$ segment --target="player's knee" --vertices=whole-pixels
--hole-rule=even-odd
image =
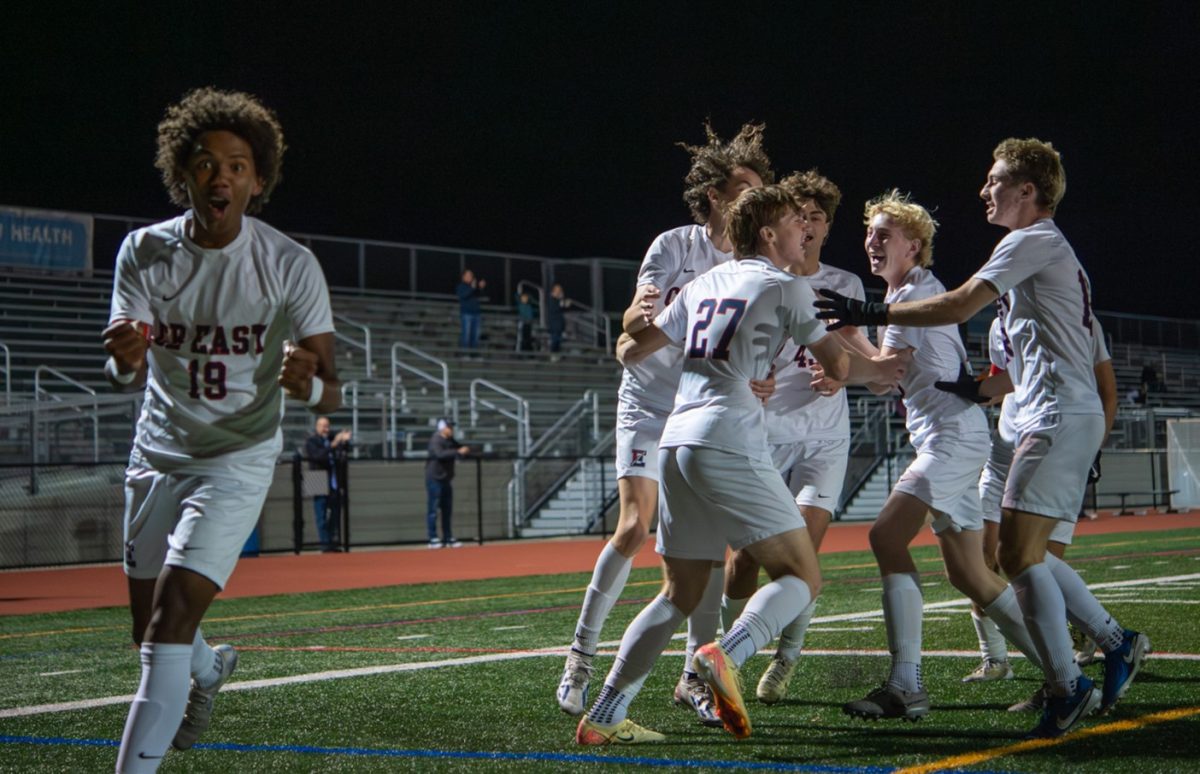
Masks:
[[[624,519],[614,534],[612,541],[615,549],[624,556],[631,557],[640,551],[648,538],[649,531],[639,518]]]

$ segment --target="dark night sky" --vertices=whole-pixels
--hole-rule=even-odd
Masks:
[[[209,84],[255,92],[278,111],[290,144],[281,185],[263,216],[288,230],[570,257],[639,258],[656,233],[688,221],[680,196],[688,160],[675,141],[699,142],[706,116],[726,136],[748,119],[766,121],[769,151],[780,173],[816,165],[842,187],[845,197],[826,257],[866,276],[860,216],[863,201],[894,185],[909,191],[941,221],[934,268],[949,287],[971,275],[1003,233],[986,224],[977,194],[996,141],[1010,135],[1051,139],[1064,155],[1069,187],[1057,219],[1093,278],[1096,308],[1194,318],[1197,277],[1190,244],[1198,170],[1194,107],[1200,88],[1195,46],[1200,20],[1196,3],[897,3],[847,2],[758,4],[400,3],[333,13],[328,4],[282,10],[282,4],[167,4],[150,17],[126,3],[93,3],[88,10],[41,10],[53,4],[7,4],[0,53],[0,204],[155,217],[173,214],[152,164],[155,127],[166,105],[194,86]]]

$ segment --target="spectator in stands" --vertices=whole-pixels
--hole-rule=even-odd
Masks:
[[[453,422],[447,418],[438,419],[435,432],[430,438],[425,476],[427,495],[427,529],[430,548],[450,547],[456,548],[462,544],[453,537],[452,524],[453,493],[452,488],[456,460],[470,453],[470,447],[459,443],[453,436]],[[442,538],[438,539],[437,520],[439,508],[441,512]]]
[[[311,251],[255,217],[279,181],[285,139],[275,114],[249,94],[201,87],[170,107],[158,127],[156,163],[171,199],[184,213],[128,234],[117,254],[109,323],[102,335],[107,354],[104,372],[116,391],[145,393],[125,478],[124,563],[129,582],[133,640],[140,646],[141,681],[130,707],[116,762],[117,772],[154,772],[170,746],[186,751],[210,724],[215,695],[237,665],[237,653],[230,645],[208,646],[199,625],[215,596],[224,586],[260,516],[281,448],[280,424],[286,395],[318,415],[336,411],[341,401],[334,356],[334,329],[326,281]],[[172,346],[176,334],[190,346]]]
[[[331,435],[331,424],[328,417],[322,415],[316,419],[313,433],[305,442],[305,457],[311,470],[324,470],[328,480],[327,493],[313,495],[314,514],[318,538],[323,552],[337,552],[340,532],[340,507],[341,503],[338,470],[345,457],[351,437],[351,431],[343,430]]]
[[[572,306],[572,301],[565,297],[565,291],[560,283],[555,283],[552,287],[551,294],[547,300],[546,315],[546,322],[550,340],[550,352],[559,353],[565,329],[565,317],[564,312]]]
[[[517,296],[517,314],[518,312],[516,352],[529,352],[533,350],[532,335],[533,329],[537,314],[537,310],[528,292],[522,290]]]
[[[462,273],[461,280],[456,289],[456,293],[460,303],[461,330],[459,344],[462,349],[477,349],[479,344],[481,321],[481,302],[483,298],[482,292],[486,286],[486,280],[477,278],[471,269],[467,269]]]
[[[1143,395],[1150,392],[1158,392],[1162,389],[1157,370],[1153,364],[1149,361],[1145,361],[1140,375],[1141,388]]]

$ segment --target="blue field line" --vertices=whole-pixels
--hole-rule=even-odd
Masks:
[[[705,760],[538,752],[520,753],[436,750],[418,750],[253,744],[199,743],[193,749],[240,752],[273,752],[306,754],[456,760],[488,760],[607,764],[681,768],[739,769],[761,771],[806,772],[814,774],[890,774],[896,768],[873,766],[854,767],[737,760]],[[119,740],[0,735],[0,744],[30,744],[52,746],[119,747]],[[1000,774],[1004,773],[973,770],[969,774]]]

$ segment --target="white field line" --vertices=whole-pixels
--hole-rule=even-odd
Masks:
[[[238,691],[378,675],[418,671],[439,668],[552,656],[563,657],[569,649],[568,645],[525,651],[478,655],[433,661],[363,667],[236,682],[225,685],[222,691]],[[79,710],[131,703],[134,695],[121,695],[67,702],[0,709],[0,718],[19,717]],[[1200,574],[1152,579],[1140,579],[1094,584],[1091,589],[1118,588],[1149,585],[1166,582],[1200,579]],[[814,617],[811,624],[855,621],[882,616],[882,610]],[[809,656],[890,656],[887,650],[830,650],[808,649],[803,652]],[[1152,653],[1150,658],[1167,660],[1200,661],[1200,653]],[[965,651],[923,651],[923,657],[978,657],[978,650]],[[961,599],[925,604],[925,610],[962,606]],[[600,647],[611,649],[618,645],[619,641],[600,642]],[[683,651],[669,651],[666,655],[683,655]],[[678,634],[673,638],[680,639],[687,635]],[[1012,656],[1021,655],[1013,651]]]

